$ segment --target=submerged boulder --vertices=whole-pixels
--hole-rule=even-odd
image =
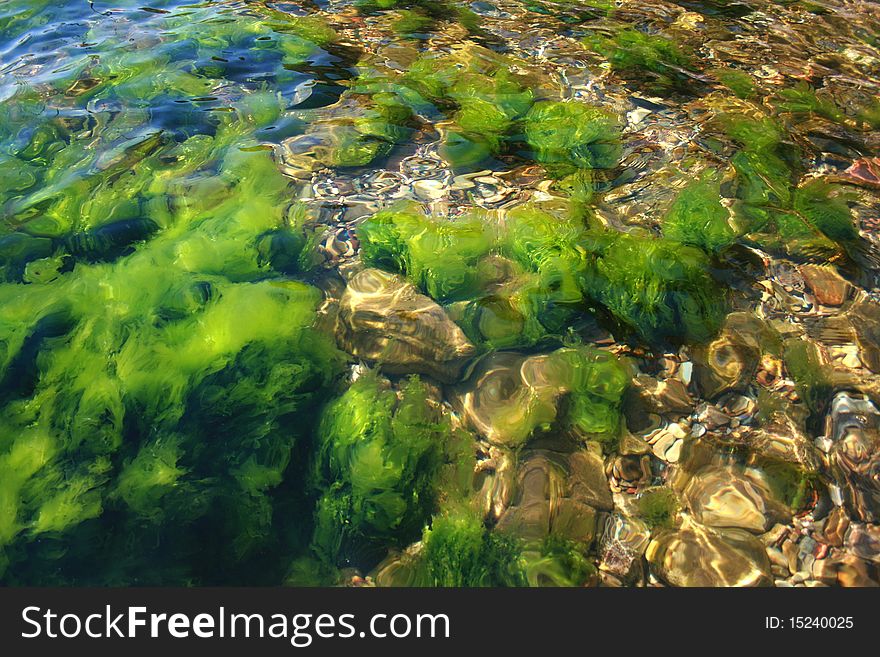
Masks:
[[[669,530],[661,533],[652,540],[647,549],[646,556],[653,572],[668,585],[681,587],[710,587],[763,586],[772,584],[770,563],[763,546],[754,536],[742,530],[717,531],[688,520],[679,531]]]
[[[598,453],[587,450],[579,450],[568,454],[538,449],[528,451],[520,461],[510,506],[500,516],[497,529],[532,542],[541,541],[550,536],[585,545],[591,544],[596,536],[598,515],[600,511],[610,511],[613,507],[609,485],[602,469],[602,460]]]
[[[382,365],[384,371],[396,374],[426,374],[445,382],[456,380],[465,360],[474,354],[475,349],[458,326],[450,320],[442,308],[428,297],[419,293],[414,286],[401,277],[375,269],[366,269],[353,277],[341,299],[335,332],[341,348],[356,357]]]
[[[785,516],[790,514],[783,504],[775,499],[768,485],[756,471],[740,472],[732,467],[708,466],[695,473],[685,489],[684,495],[696,519],[705,524],[716,527],[735,527],[758,533],[762,533],[771,527],[775,521],[785,520]]]
[[[581,346],[574,348],[562,348],[549,354],[529,356],[511,352],[497,352],[488,356],[476,366],[470,379],[455,390],[453,401],[471,426],[493,444],[512,447],[524,444],[533,434],[554,427],[605,442],[616,441],[619,429],[621,400],[629,384],[629,372],[614,355],[593,348]]]

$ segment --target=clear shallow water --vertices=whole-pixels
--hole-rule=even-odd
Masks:
[[[203,584],[640,585],[869,584],[877,581],[878,460],[876,246],[878,163],[878,13],[874,3],[406,3],[53,3],[0,2],[0,272],[0,573],[9,584]]]

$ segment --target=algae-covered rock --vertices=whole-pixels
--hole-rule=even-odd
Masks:
[[[438,516],[432,520],[430,529],[426,530],[423,541],[425,566],[429,585],[448,587],[473,587],[526,586],[526,579],[521,545],[516,539],[501,532],[488,530],[477,517],[470,513],[460,511]]]
[[[676,241],[698,247],[709,253],[721,250],[732,243],[736,235],[729,222],[730,214],[721,202],[720,185],[709,179],[701,179],[692,182],[679,193],[663,220],[663,229],[664,235]]]
[[[354,356],[380,365],[385,372],[399,374],[426,374],[447,382],[455,381],[466,359],[475,354],[475,349],[458,326],[449,319],[441,307],[418,291],[401,277],[375,269],[365,269],[351,278],[340,301],[336,324],[337,335],[341,348]]]
[[[482,278],[478,267],[480,260],[489,252],[494,238],[488,227],[476,217],[450,221],[426,216],[416,208],[404,205],[380,212],[371,217],[358,228],[358,235],[361,241],[361,258],[369,265],[404,274],[434,299],[441,302],[464,298],[477,293]]]
[[[561,428],[569,428],[583,435],[612,442],[616,439],[620,420],[620,404],[629,381],[627,370],[610,354],[586,347],[560,349],[550,354],[527,357],[509,352],[498,352],[490,355],[480,362],[467,382],[457,387],[455,403],[459,406],[470,424],[489,441],[501,445],[516,446],[523,443],[537,430],[547,430],[555,423]],[[563,398],[567,400],[564,411],[560,404]]]
[[[615,167],[620,156],[620,130],[617,118],[606,110],[578,102],[560,102],[544,101],[535,104],[525,117],[525,137],[537,160],[545,165],[551,173],[562,177],[580,169],[605,169]]]
[[[670,241],[627,233],[606,233],[595,234],[594,241],[588,246],[592,258],[584,273],[582,283],[585,294],[603,305],[614,318],[648,340],[705,341],[717,331],[725,311],[724,297],[710,276],[708,259],[700,250]]]
[[[655,82],[660,87],[681,85],[689,78],[680,71],[695,68],[693,56],[689,49],[670,38],[657,34],[651,34],[632,28],[622,28],[607,36],[593,34],[582,40],[586,46],[607,58],[613,70],[629,78]]]

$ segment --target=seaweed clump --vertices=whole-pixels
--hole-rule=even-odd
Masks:
[[[622,28],[610,35],[592,34],[584,39],[583,43],[589,48],[605,57],[613,70],[628,78],[639,79],[643,78],[646,72],[654,77],[653,84],[662,88],[669,87],[681,87],[691,78],[684,73],[696,68],[692,53],[674,40],[658,34],[649,34],[634,28]]]
[[[619,322],[633,330],[649,342],[668,341],[703,342],[715,334],[725,314],[725,300],[709,274],[710,262],[707,256],[698,249],[666,239],[658,239],[633,233],[595,233],[590,246],[591,257],[583,278],[583,287],[587,296],[599,303]]]
[[[700,248],[708,253],[718,252],[731,244],[737,235],[729,223],[730,215],[728,209],[721,203],[720,184],[705,176],[688,184],[676,198],[663,220],[663,234],[675,241]]]
[[[456,443],[468,437],[454,431],[450,423],[430,401],[427,386],[415,377],[408,379],[398,393],[385,386],[376,374],[359,377],[343,395],[329,404],[323,411],[317,433],[313,485],[321,494],[316,507],[313,549],[322,561],[336,566],[351,562],[375,564],[389,546],[403,546],[417,537],[435,509],[448,454],[462,454],[455,450]]]
[[[652,529],[668,528],[672,527],[681,505],[676,495],[671,489],[664,487],[654,487],[646,490],[639,495],[636,504],[641,519]]]
[[[530,346],[552,335],[560,336],[572,318],[595,302],[622,324],[650,341],[671,340],[700,341],[713,334],[723,314],[724,304],[707,272],[710,260],[699,250],[675,241],[587,228],[570,216],[558,217],[530,205],[513,210],[491,230],[480,216],[451,221],[432,218],[412,207],[402,206],[375,214],[358,228],[366,264],[405,274],[426,293],[442,303],[448,303],[450,313],[472,340],[494,347]]]
[[[730,159],[738,175],[736,194],[739,201],[735,207],[740,222],[739,231],[764,248],[785,253],[801,259],[827,258],[844,254],[859,263],[872,263],[876,258],[859,234],[847,204],[850,197],[841,187],[817,179],[798,185],[794,161],[798,155],[783,142],[781,126],[768,117],[756,119],[740,115],[726,115],[721,118],[724,130],[743,147]]]
[[[620,129],[617,117],[603,109],[579,102],[565,102],[543,101],[534,105],[525,117],[524,131],[527,143],[533,151],[536,160],[542,163],[551,175],[562,177],[574,173],[579,169],[607,169],[616,166],[620,156]]]
[[[777,95],[779,99],[776,103],[776,110],[793,114],[814,114],[838,123],[845,122],[846,116],[831,99],[819,96],[813,88],[805,82],[800,82],[793,87],[780,90]]]
[[[579,587],[588,585],[598,573],[597,568],[587,555],[584,546],[580,543],[551,534],[545,538],[537,549],[526,551],[526,577],[530,587]]]
[[[296,445],[307,435],[313,410],[340,371],[342,358],[330,339],[312,330],[320,292],[288,278],[272,264],[299,259],[306,244],[284,203],[289,187],[265,153],[229,148],[219,135],[204,160],[217,170],[216,176],[186,175],[186,159],[166,192],[173,200],[177,185],[191,193],[188,207],[167,215],[174,202],[155,206],[153,216],[161,231],[112,262],[80,262],[22,293],[22,284],[0,284],[2,438],[0,442],[3,505],[0,520],[0,566],[10,583],[236,582],[258,556],[270,564],[261,571],[271,581],[278,554],[296,548],[295,536],[306,528],[293,526],[287,539],[276,533],[279,488],[301,496],[302,489],[290,475]],[[210,526],[217,541],[206,547],[201,539],[204,525]],[[149,547],[159,540],[169,548],[158,554]]]
[[[430,585],[445,587],[517,587],[527,585],[522,547],[516,539],[508,535],[487,529],[475,514],[459,512],[435,517],[430,528],[425,531],[423,541],[424,560]]]

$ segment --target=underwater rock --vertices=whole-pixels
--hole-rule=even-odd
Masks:
[[[616,514],[607,517],[598,550],[600,560],[599,569],[625,580],[633,576],[650,541],[650,531],[647,525],[640,520]]]
[[[880,574],[877,567],[851,554],[839,553],[825,559],[817,560],[813,563],[812,574],[815,579],[825,584],[846,587],[879,587],[878,581]]]
[[[856,524],[852,524],[849,529],[846,536],[846,544],[856,556],[875,563],[880,563],[880,525]]]
[[[570,455],[568,461],[569,476],[567,482],[567,491],[570,496],[601,511],[611,511],[613,507],[612,496],[604,469],[604,462],[600,455],[593,451],[587,450],[580,450]]]
[[[386,372],[398,374],[420,373],[430,375],[445,383],[456,380],[465,360],[474,354],[475,349],[458,326],[449,319],[443,309],[428,297],[419,293],[414,286],[401,277],[375,269],[366,269],[352,277],[340,301],[336,330],[341,348],[356,357],[381,364]]]
[[[786,519],[786,510],[782,504],[775,499],[767,483],[751,472],[740,472],[733,468],[718,466],[708,466],[695,473],[684,491],[684,496],[696,520],[705,525],[716,527],[734,527],[744,529],[757,533],[763,533],[777,521]]]
[[[880,188],[880,158],[874,157],[872,158],[864,158],[857,160],[845,171],[845,175],[854,183],[874,188]]]
[[[498,519],[498,530],[509,533],[529,541],[539,541],[550,535],[589,545],[596,537],[597,519],[597,509],[587,503],[595,500],[605,508],[610,509],[610,492],[602,488],[595,465],[588,465],[591,460],[582,453],[577,453],[571,457],[561,454],[544,450],[532,450],[524,456],[518,468],[516,480],[516,489],[509,506]],[[585,478],[585,470],[592,471]]]
[[[695,348],[693,353],[695,379],[704,397],[713,398],[724,392],[732,390],[742,390],[755,374],[759,363],[762,347],[762,334],[767,331],[760,320],[746,313],[732,313],[727,319],[717,338],[707,345]]]
[[[880,304],[873,300],[866,298],[853,304],[848,315],[855,333],[855,340],[859,348],[859,357],[866,367],[875,373],[880,373]]]
[[[633,386],[630,397],[634,394],[638,396],[638,403],[645,411],[655,413],[671,413],[688,414],[692,411],[694,403],[688,392],[687,387],[679,378],[669,378],[662,380],[646,375],[638,375],[633,380]]]
[[[491,443],[502,445],[517,445],[525,441],[536,427],[549,424],[556,418],[556,402],[561,392],[557,386],[547,385],[540,373],[541,369],[527,357],[513,352],[497,352],[480,361],[468,383],[460,387],[455,400],[469,423]]]
[[[453,391],[453,402],[473,428],[494,445],[521,446],[536,430],[548,430],[556,422],[559,429],[571,429],[580,435],[604,441],[613,441],[616,437],[620,419],[619,405],[628,384],[628,373],[612,354],[586,347],[560,349],[549,354],[529,356],[511,352],[494,352],[480,361],[467,381]],[[568,403],[563,406],[560,402],[564,396]]]
[[[832,469],[846,505],[852,514],[863,522],[876,523],[880,518],[880,412],[870,400],[853,396],[849,393],[841,392],[836,395],[831,404],[831,408],[827,421],[826,433],[833,443],[829,457]]]
[[[663,581],[671,586],[688,587],[767,586],[772,584],[771,566],[763,545],[753,536],[747,532],[735,529],[718,531],[689,520],[681,529],[663,531],[652,540],[647,549],[646,556],[653,572]]]
[[[489,458],[478,461],[474,475],[473,488],[476,492],[473,499],[474,507],[480,509],[485,517],[495,521],[509,504],[515,488],[516,464],[514,454],[510,451],[492,445],[489,449]]]
[[[853,290],[852,285],[838,274],[833,267],[813,264],[801,265],[799,269],[807,285],[815,298],[820,304],[831,307],[839,307],[848,299]]]

